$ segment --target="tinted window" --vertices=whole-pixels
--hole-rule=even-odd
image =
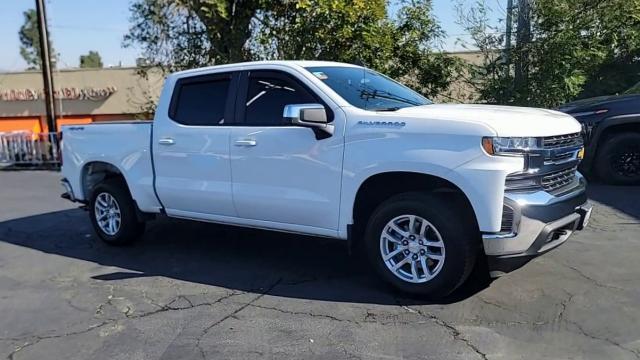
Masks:
[[[640,82],[639,82],[632,87],[625,91],[624,94],[640,94]]]
[[[374,71],[359,67],[344,67],[329,66],[325,67],[309,67],[306,69],[321,80],[352,105],[367,110],[392,110],[406,107],[431,104],[431,101],[405,86],[400,84],[389,78]]]
[[[185,83],[179,84],[179,92],[177,101],[172,118],[178,122],[187,125],[220,125],[224,124],[224,117],[226,104],[230,81],[229,79],[217,79],[201,81],[187,80]]]
[[[319,102],[304,88],[296,81],[292,78],[283,74],[253,72],[249,78],[248,90],[245,115],[245,123],[251,125],[260,125],[264,126],[277,125],[287,125],[283,119],[284,106],[292,104],[317,103]]]

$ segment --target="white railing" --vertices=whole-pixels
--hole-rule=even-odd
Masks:
[[[59,133],[35,133],[27,131],[17,131],[0,133],[0,166],[22,165],[33,166],[60,166],[60,160]]]

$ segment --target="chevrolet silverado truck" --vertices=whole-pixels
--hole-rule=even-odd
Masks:
[[[216,66],[179,72],[166,77],[153,122],[122,122],[63,127],[63,197],[85,204],[96,232],[108,244],[125,244],[142,235],[146,221],[157,215],[348,240],[351,251],[362,251],[379,276],[404,292],[445,297],[465,281],[477,260],[486,257],[492,276],[499,276],[564,243],[571,234],[585,226],[592,211],[585,194],[585,180],[576,169],[584,153],[580,124],[571,116],[551,110],[481,105],[437,105],[414,91],[370,69],[343,63],[307,61],[269,61]]]

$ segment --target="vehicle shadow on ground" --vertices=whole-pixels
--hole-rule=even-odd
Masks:
[[[587,190],[589,198],[610,207],[638,220],[640,220],[640,186],[614,186],[599,184],[589,184]]]
[[[100,241],[91,228],[87,213],[79,209],[74,209],[20,218],[0,223],[0,241],[49,253],[122,269],[102,274],[86,275],[100,281],[116,281],[124,279],[159,276],[185,281],[262,294],[268,288],[270,295],[294,298],[343,302],[414,305],[419,304],[447,304],[461,301],[488,287],[490,283],[486,269],[476,272],[471,280],[448,298],[435,301],[396,293],[378,279],[360,257],[348,254],[347,244],[343,241],[274,232],[163,218],[150,222],[144,237],[132,245],[123,247],[108,246]]]

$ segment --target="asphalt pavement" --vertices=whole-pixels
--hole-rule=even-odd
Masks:
[[[43,171],[0,171],[0,356],[13,359],[341,359],[640,359],[640,188],[591,185],[588,193],[595,206],[590,225],[562,246],[506,276],[491,282],[479,274],[451,298],[438,302],[404,296],[383,285],[357,257],[349,256],[345,242],[169,219],[151,221],[145,236],[131,247],[111,247],[101,243],[92,230],[87,213],[59,197],[59,173]]]

